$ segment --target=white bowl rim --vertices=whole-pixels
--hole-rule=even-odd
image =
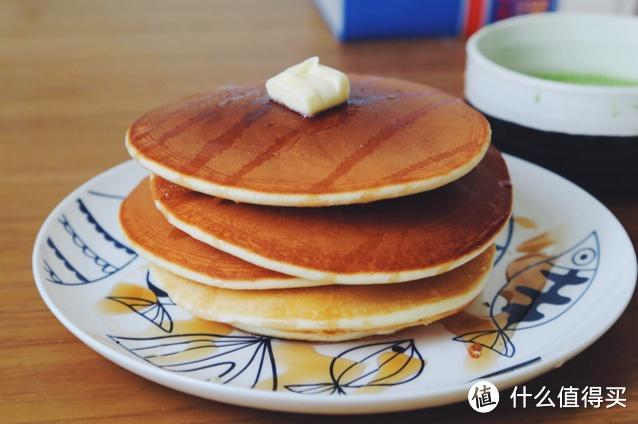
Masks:
[[[473,60],[500,76],[522,84],[557,91],[581,92],[591,94],[633,94],[638,95],[638,86],[608,86],[585,84],[578,84],[548,80],[518,72],[493,61],[483,54],[478,47],[479,41],[489,33],[507,28],[523,25],[529,22],[544,20],[555,21],[576,19],[617,21],[630,22],[636,25],[638,32],[638,17],[623,15],[586,13],[543,12],[517,16],[499,21],[483,27],[469,38],[466,44],[467,60]]]

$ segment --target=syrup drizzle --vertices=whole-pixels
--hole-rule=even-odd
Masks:
[[[271,111],[271,105],[268,103],[264,103],[242,117],[242,119],[222,134],[215,138],[206,142],[201,149],[195,156],[185,167],[185,170],[194,171],[205,165],[216,156],[231,148],[234,143],[239,139],[244,132],[265,115]]]
[[[348,157],[339,163],[335,169],[323,179],[312,187],[313,190],[324,190],[328,188],[336,181],[348,173],[359,163],[366,158],[371,155],[381,146],[391,138],[407,128],[419,119],[430,112],[456,100],[452,99],[445,99],[436,103],[430,104],[426,107],[412,112],[407,115],[380,129],[374,136],[370,138],[357,149]]]

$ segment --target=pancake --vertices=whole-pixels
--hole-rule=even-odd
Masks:
[[[459,266],[480,254],[492,243],[510,216],[512,196],[508,171],[501,154],[492,147],[481,163],[465,177],[436,190],[405,197],[362,205],[310,208],[273,207],[236,203],[202,194],[176,185],[156,176],[151,178],[151,190],[156,205],[170,223],[203,242],[259,266],[305,279],[342,284],[368,284],[402,282],[439,274]]]
[[[457,312],[475,298],[482,290],[491,269],[495,250],[493,246],[471,261],[447,273],[437,276],[401,284],[365,286],[342,286],[336,285],[304,288],[265,290],[232,290],[208,286],[185,279],[156,266],[151,267],[153,278],[169,295],[172,300],[183,309],[203,319],[222,322],[247,331],[271,336],[304,340],[338,341],[378,334],[387,334],[407,327],[428,323]]]
[[[153,110],[135,121],[127,132],[126,145],[130,155],[152,172],[172,182],[199,192],[239,202],[280,206],[321,206],[362,203],[412,194],[440,187],[463,176],[479,163],[490,143],[490,127],[485,118],[463,102],[431,87],[400,80],[350,74],[351,94],[348,103],[308,119],[269,99],[263,84],[224,87]]]
[[[193,238],[169,224],[161,213],[155,208],[151,196],[148,178],[145,178],[127,197],[122,203],[119,216],[121,228],[132,247],[145,259],[183,277],[191,279],[200,283],[233,289],[262,289],[315,286],[323,283],[296,278],[256,266],[218,250]]]
[[[367,337],[391,334],[404,329],[421,325],[427,325],[431,323],[453,315],[463,310],[469,303],[457,309],[421,320],[406,326],[393,326],[378,328],[374,328],[358,331],[335,330],[303,331],[292,331],[280,330],[251,326],[236,326],[236,328],[246,332],[256,334],[283,339],[326,342],[335,342],[353,340]]]

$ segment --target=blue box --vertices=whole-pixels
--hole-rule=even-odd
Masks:
[[[482,25],[493,21],[520,14],[555,10],[557,0],[315,0],[315,4],[337,38],[343,41],[377,38],[438,37],[449,37],[461,34],[470,35]]]

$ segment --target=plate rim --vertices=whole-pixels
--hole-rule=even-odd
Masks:
[[[83,183],[59,201],[41,225],[34,241],[32,255],[32,270],[37,290],[48,308],[62,325],[83,343],[102,356],[121,367],[144,378],[172,389],[208,399],[241,406],[277,411],[323,414],[358,414],[403,411],[455,403],[466,399],[470,382],[453,384],[443,389],[418,390],[411,393],[390,393],[362,394],[336,398],[325,396],[299,396],[293,393],[268,391],[227,385],[197,379],[162,369],[129,356],[115,346],[108,346],[92,335],[75,324],[55,303],[48,293],[38,267],[41,261],[40,247],[44,242],[46,231],[65,206],[89,187],[134,165],[140,166],[130,159],[97,174]],[[583,330],[581,325],[574,329],[574,333],[585,331],[590,334],[580,342],[560,349],[555,349],[536,363],[529,364],[515,373],[509,372],[488,378],[501,391],[541,375],[564,364],[593,344],[614,325],[629,305],[635,291],[638,268],[635,251],[626,230],[617,218],[602,202],[582,188],[559,174],[523,159],[503,153],[509,167],[517,163],[551,175],[561,180],[571,188],[598,204],[618,229],[632,263],[627,262],[627,272],[623,272],[618,278],[627,280],[627,287],[616,296],[626,296],[593,333],[590,326]],[[524,363],[532,358],[525,357],[518,363]]]

